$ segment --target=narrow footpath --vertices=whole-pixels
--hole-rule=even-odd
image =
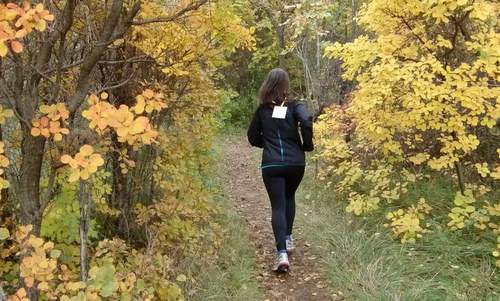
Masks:
[[[274,240],[271,225],[271,212],[270,203],[262,181],[259,167],[260,161],[260,150],[251,148],[244,136],[236,136],[232,135],[225,137],[222,149],[222,159],[221,166],[225,192],[229,197],[239,213],[247,223],[252,241],[256,250],[256,277],[265,294],[265,301],[300,301],[319,300],[323,301],[334,300],[328,291],[326,282],[321,278],[321,262],[308,242],[301,234],[300,223],[294,226],[294,238],[296,242],[296,251],[290,256],[291,270],[286,274],[277,274],[271,271],[275,255]],[[298,207],[297,214],[303,214]]]

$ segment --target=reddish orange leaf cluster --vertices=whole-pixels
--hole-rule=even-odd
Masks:
[[[54,16],[49,11],[44,8],[43,4],[37,4],[33,9],[29,1],[25,1],[22,6],[20,6],[14,3],[0,4],[0,57],[6,56],[9,50],[7,45],[10,45],[10,49],[15,53],[19,53],[23,51],[23,44],[17,40],[24,37],[35,29],[36,30],[41,32],[45,30],[47,26],[47,21],[54,21]]]
[[[44,116],[32,120],[32,125],[31,134],[36,137],[41,135],[47,138],[49,138],[52,134],[54,141],[61,141],[64,135],[69,134],[69,130],[62,126],[69,117],[69,112],[63,103],[59,103],[52,105],[44,105],[40,106],[40,112],[44,114]]]

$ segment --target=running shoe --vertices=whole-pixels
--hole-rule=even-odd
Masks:
[[[277,256],[276,263],[275,267],[274,267],[273,271],[278,272],[286,272],[289,270],[290,266],[290,264],[288,260],[288,256],[286,252],[279,252]]]

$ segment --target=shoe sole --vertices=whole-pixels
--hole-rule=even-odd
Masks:
[[[280,273],[287,273],[290,267],[290,264],[288,263],[281,263],[277,268],[275,272]]]

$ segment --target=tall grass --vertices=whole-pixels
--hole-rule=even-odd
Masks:
[[[214,163],[213,168],[204,178],[207,188],[217,192],[214,200],[221,209],[219,214],[215,218],[215,223],[218,227],[217,231],[222,234],[222,244],[218,250],[215,260],[204,258],[193,258],[194,262],[185,262],[189,274],[194,275],[195,283],[186,284],[184,288],[188,296],[188,300],[197,301],[206,301],[210,300],[221,301],[248,301],[263,300],[261,290],[256,279],[255,270],[255,249],[251,243],[247,229],[244,222],[235,210],[228,197],[223,191],[223,184],[216,174],[221,174],[220,167],[215,162],[223,162],[221,152],[222,144],[216,144],[213,153]],[[242,134],[242,128],[234,128],[228,131],[224,134],[233,133]]]
[[[327,270],[326,272],[334,291],[347,300],[427,300],[431,301],[458,300],[500,300],[500,280],[490,254],[492,245],[487,238],[479,239],[466,233],[452,232],[441,226],[442,221],[437,219],[432,221],[432,231],[412,245],[403,245],[392,239],[389,232],[381,223],[381,216],[364,217],[354,217],[345,212],[345,200],[337,200],[333,194],[320,188],[310,177],[306,177],[298,196],[299,203],[298,220],[308,238],[320,247]],[[447,181],[430,181],[427,185],[412,187],[407,197],[424,196],[428,200],[435,200],[430,204],[438,211],[446,211],[442,208],[453,198],[454,192]],[[302,213],[308,212],[307,217]]]
[[[254,272],[255,262],[255,253],[254,249],[250,247],[247,230],[244,225],[240,217],[232,209],[227,207],[224,215],[220,216],[218,221],[222,229],[227,229],[223,241],[223,245],[218,254],[218,259],[212,264],[194,268],[191,272],[197,275],[196,278],[198,282],[192,289],[192,295],[189,300],[198,301],[214,300],[219,301],[248,301],[263,300],[261,291],[256,280]]]

